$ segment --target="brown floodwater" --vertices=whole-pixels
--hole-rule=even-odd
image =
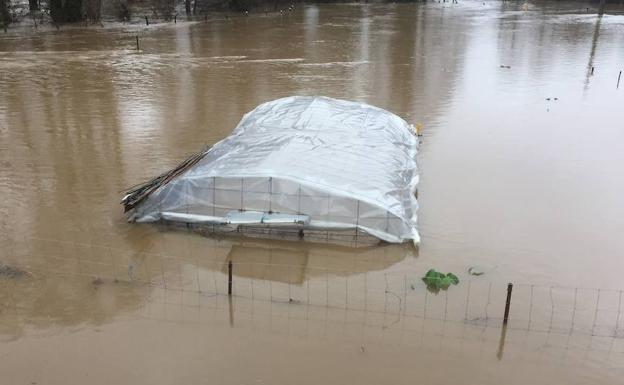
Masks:
[[[0,384],[241,384],[450,383],[509,384],[613,384],[624,379],[624,314],[621,276],[624,271],[624,79],[617,85],[624,63],[624,6],[611,5],[600,15],[595,3],[530,2],[526,11],[520,2],[466,2],[453,3],[301,5],[283,14],[214,17],[207,22],[32,30],[18,25],[0,38]],[[418,225],[422,240],[420,247],[381,244],[356,248],[320,242],[296,242],[201,234],[180,228],[126,223],[119,201],[124,189],[173,167],[191,153],[228,135],[245,112],[263,102],[290,95],[321,95],[361,101],[383,107],[422,127]],[[419,278],[429,268],[458,273],[460,284],[438,294],[428,292]],[[500,327],[508,281],[515,283],[509,329]],[[234,298],[227,298],[227,261],[234,262]],[[467,269],[477,265],[485,274],[471,277]]]

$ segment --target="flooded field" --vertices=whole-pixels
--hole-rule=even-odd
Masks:
[[[624,6],[612,5],[600,16],[594,3],[531,2],[525,12],[519,2],[467,3],[300,5],[292,12],[212,19],[208,22],[31,30],[16,26],[0,39],[0,384],[157,384],[188,383],[230,384],[461,383],[498,384],[616,384],[624,377],[623,253],[624,249],[624,149],[624,78],[618,88],[618,73],[624,69]],[[191,153],[226,136],[245,113],[262,102],[294,94],[354,99],[383,107],[423,127],[420,154],[419,217],[420,247],[385,244],[361,247],[203,235],[181,229],[126,223],[119,203],[124,189],[171,168]],[[419,278],[430,268],[457,273],[461,284],[437,295],[428,292]],[[508,281],[514,283],[509,328],[500,329]],[[227,261],[234,262],[234,297],[227,298]],[[468,275],[470,266],[479,266],[486,274]]]

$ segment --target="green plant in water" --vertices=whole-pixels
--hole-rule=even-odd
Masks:
[[[430,269],[425,275],[422,279],[425,283],[428,289],[433,291],[446,290],[451,284],[456,285],[460,282],[457,276],[451,273],[444,274],[436,271],[435,269]]]

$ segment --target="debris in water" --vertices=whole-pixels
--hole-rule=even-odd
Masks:
[[[0,277],[13,278],[19,278],[30,277],[31,275],[30,273],[25,270],[14,267],[1,263],[0,264]]]
[[[475,276],[479,276],[484,274],[485,273],[485,269],[483,267],[479,266],[473,266],[468,269],[468,273]]]
[[[133,264],[129,264],[128,267],[128,276],[131,281],[135,280],[135,276],[134,272],[135,270],[135,266]]]
[[[138,205],[144,200],[153,192],[190,168],[198,162],[207,154],[211,147],[207,146],[201,151],[192,155],[172,170],[164,173],[144,183],[134,187],[129,190],[122,200],[126,212]]]
[[[422,124],[420,123],[416,123],[414,127],[418,137],[422,136]]]
[[[444,274],[436,271],[435,269],[430,269],[425,275],[422,279],[426,284],[428,289],[436,292],[440,290],[446,290],[451,284],[456,285],[460,282],[457,276],[451,273]]]

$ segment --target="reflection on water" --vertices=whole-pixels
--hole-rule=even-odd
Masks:
[[[424,238],[419,259],[413,259],[410,266],[420,270],[435,264],[459,272],[474,264],[494,266],[508,280],[578,284],[578,271],[584,271],[582,285],[595,286],[590,277],[614,272],[623,267],[621,257],[622,204],[618,194],[624,184],[618,165],[623,160],[619,145],[623,135],[618,125],[622,93],[615,90],[622,40],[615,38],[623,17],[609,12],[600,15],[584,12],[584,4],[561,5],[536,3],[530,12],[519,11],[516,3],[463,4],[306,6],[284,16],[251,17],[140,30],[142,51],[133,50],[134,33],[124,28],[57,31],[0,38],[0,140],[3,243],[10,246],[29,237],[88,241],[107,237],[120,248],[135,247],[131,227],[124,222],[118,202],[121,190],[170,168],[186,155],[227,135],[244,113],[263,101],[293,94],[319,94],[365,101],[388,109],[425,128],[421,150],[420,229]]]
[[[137,225],[127,234],[129,247],[120,248],[121,241],[105,238],[100,240],[70,241],[39,238],[26,238],[8,250],[2,261],[7,267],[22,266],[21,270],[14,270],[19,274],[0,274],[0,298],[6,318],[0,317],[3,332],[14,337],[22,334],[24,327],[46,328],[56,326],[74,327],[83,323],[98,325],[141,308],[151,298],[154,288],[212,295],[226,294],[227,264],[232,261],[236,294],[244,295],[248,286],[256,284],[256,298],[262,293],[262,285],[284,284],[291,290],[301,290],[305,283],[309,292],[311,283],[323,282],[322,287],[312,289],[312,294],[326,296],[327,284],[339,284],[342,290],[344,277],[366,274],[377,275],[415,252],[411,244],[385,244],[380,246],[355,248],[346,246],[314,243],[226,237],[203,237],[192,231],[184,231],[149,225]],[[274,291],[269,300],[279,293],[276,285]]]
[[[25,279],[0,278],[0,333],[5,339],[17,339],[11,347],[33,354],[29,333],[74,330],[91,342],[94,327],[128,337],[143,328],[164,336],[172,328],[165,322],[155,321],[150,309],[180,316],[185,300],[167,298],[179,293],[223,293],[228,259],[235,263],[236,290],[248,297],[266,293],[287,303],[311,293],[311,301],[359,302],[363,285],[376,284],[381,307],[398,303],[392,292],[425,296],[417,277],[430,268],[458,273],[462,283],[470,280],[466,269],[474,264],[489,268],[483,282],[519,282],[619,289],[624,249],[621,192],[624,187],[621,117],[622,91],[615,88],[624,57],[621,8],[614,4],[598,15],[594,4],[532,1],[525,12],[517,2],[466,2],[457,3],[306,5],[284,15],[255,16],[169,26],[97,28],[9,33],[0,37],[0,260],[33,274]],[[205,237],[189,232],[125,223],[119,203],[121,190],[170,168],[191,153],[226,136],[243,114],[262,102],[292,94],[321,95],[364,101],[387,109],[425,128],[418,161],[421,168],[419,225],[423,243],[418,251],[402,245],[350,248],[226,237]],[[585,325],[610,316],[604,335],[618,335],[617,296],[586,299],[570,290],[565,295],[565,306],[577,300]],[[200,331],[225,344],[224,336],[242,342],[237,320],[248,320],[235,301],[224,317],[235,320],[231,332],[182,325],[175,335],[186,341]],[[594,358],[568,380],[610,383],[604,362],[621,369],[617,338],[606,361]],[[503,361],[540,348],[530,344],[522,349],[522,336],[508,331]],[[549,305],[533,314],[548,318],[571,320]],[[533,292],[525,291],[512,308],[522,316]],[[348,328],[350,313],[338,327],[322,320],[327,334]],[[369,333],[383,333],[395,318],[376,323]],[[292,310],[276,306],[270,318],[288,316]],[[371,368],[393,366],[379,354]],[[234,376],[244,382],[249,372],[268,379],[259,369]],[[497,328],[492,343],[494,360],[501,332]],[[452,363],[467,370],[481,367],[456,360]],[[459,338],[459,344],[480,351],[479,345]],[[167,349],[155,349],[149,355],[157,361]],[[551,366],[548,379],[565,377]],[[330,298],[329,292],[349,293],[350,297]],[[141,51],[135,51],[135,32],[139,32]],[[495,306],[488,302],[478,308],[491,312]],[[567,355],[568,346],[548,356]],[[460,284],[454,292],[464,295],[467,287]],[[439,344],[442,354],[457,350]],[[102,349],[112,353],[116,347],[103,343]],[[538,381],[527,373],[517,380]],[[490,299],[487,287],[476,295]],[[405,279],[387,280],[394,274],[404,274]],[[11,371],[15,384],[25,379]],[[316,351],[318,362],[323,362],[323,349]],[[147,321],[134,321],[137,314],[146,315]],[[296,371],[310,367],[292,362]],[[73,341],[74,346],[85,348],[85,342]],[[411,293],[407,278],[417,285]],[[19,368],[19,352],[12,367]],[[374,382],[374,374],[360,382]],[[482,310],[471,319],[482,320]],[[201,356],[201,349],[188,351]]]

